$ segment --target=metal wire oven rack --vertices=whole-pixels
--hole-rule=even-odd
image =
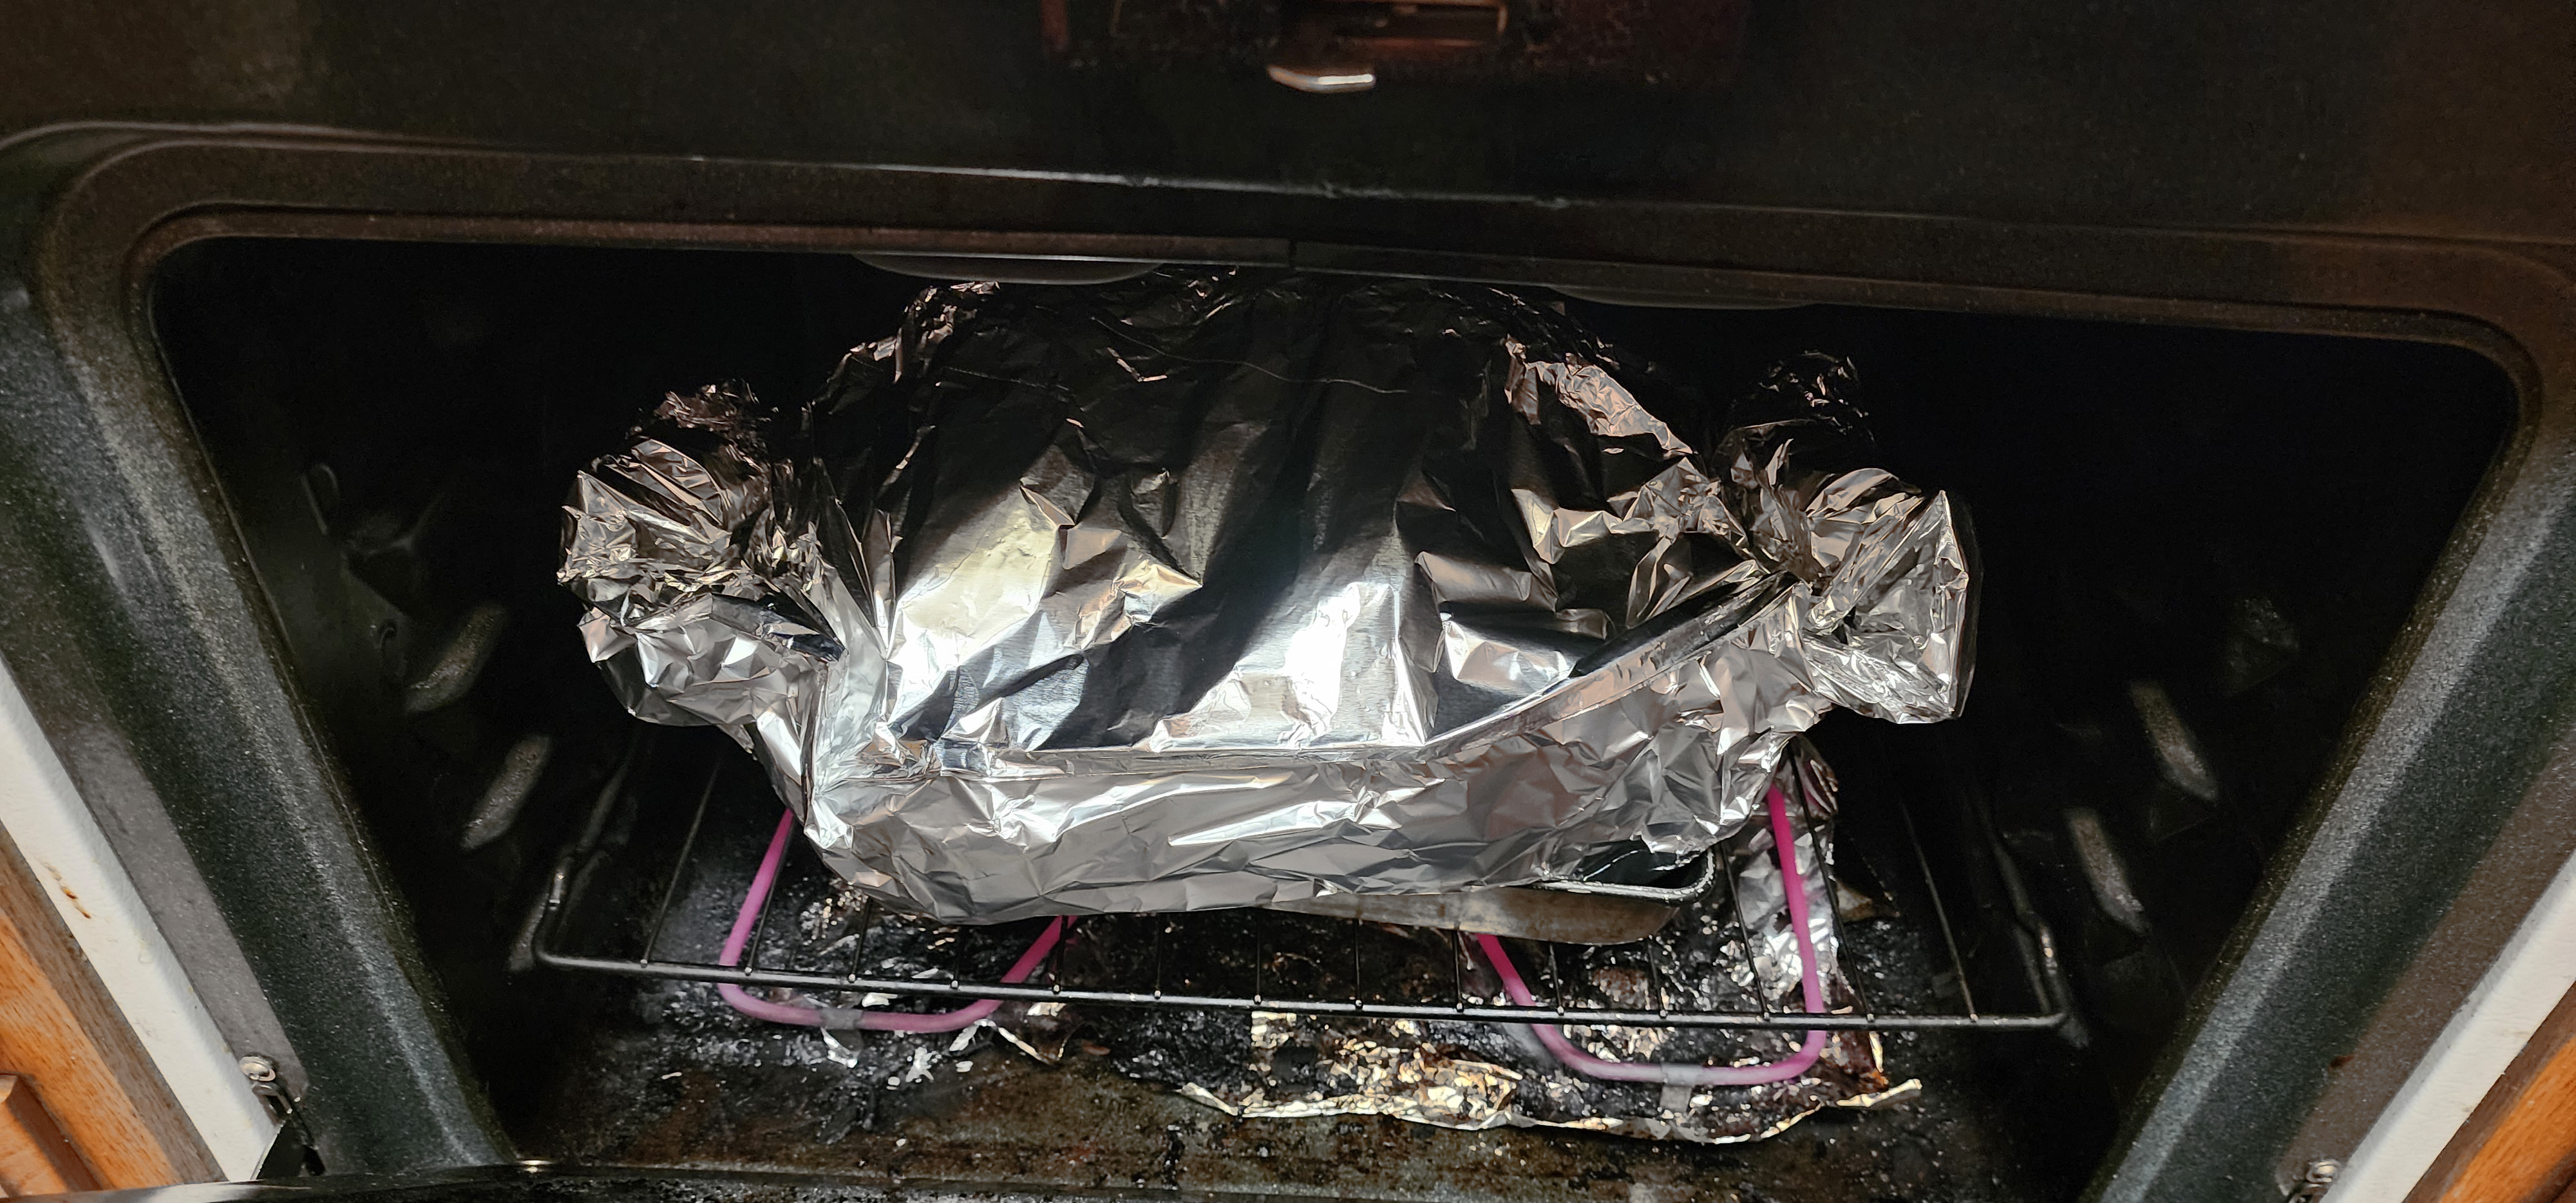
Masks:
[[[1559,994],[1553,1005],[1517,1006],[1472,995],[1453,955],[1445,983],[1414,974],[1406,991],[1371,986],[1366,922],[1260,909],[1081,920],[1080,932],[1123,920],[1145,952],[1068,973],[1059,949],[1051,981],[1004,982],[999,968],[1046,921],[941,930],[865,905],[834,939],[813,939],[769,918],[780,907],[830,906],[833,876],[800,840],[761,907],[743,964],[722,965],[714,951],[751,875],[743,834],[775,819],[774,800],[749,771],[733,773],[750,787],[730,799],[718,790],[723,761],[690,774],[646,773],[634,751],[601,794],[584,828],[559,857],[545,891],[523,925],[516,962],[562,970],[867,997],[866,1006],[887,1006],[892,999],[1017,1001],[1232,1010],[1396,1019],[1796,1030],[2048,1029],[2066,1020],[2069,994],[2051,935],[2033,909],[2003,850],[1979,826],[1957,843],[1988,858],[1984,909],[1998,915],[2001,935],[1966,953],[1910,810],[1894,802],[1899,851],[1870,860],[1883,892],[1919,900],[1946,956],[1958,1009],[1875,1009],[1859,991],[1853,1004],[1822,1014],[1772,1008],[1748,991],[1753,1006],[1736,1009],[1679,1009],[1663,981],[1650,984],[1651,1009],[1579,1004]],[[949,965],[898,975],[866,954],[880,928],[909,924],[910,947],[945,946]],[[1270,949],[1294,947],[1298,961],[1349,957],[1330,989],[1304,988],[1259,971],[1276,960]],[[1210,982],[1204,950],[1250,940],[1250,981]],[[2009,985],[2023,1007],[1998,1011],[1977,1007],[1970,962],[2005,960],[1985,977]],[[1837,931],[1850,922],[1841,888],[1832,890]],[[717,854],[714,826],[733,827],[729,847]],[[667,955],[674,944],[699,946],[695,956]],[[681,830],[675,849],[657,851],[673,827]],[[1890,881],[1890,868],[1915,874],[1910,883]]]

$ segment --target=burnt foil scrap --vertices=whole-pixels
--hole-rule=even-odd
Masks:
[[[670,397],[629,443],[577,479],[559,578],[591,604],[581,626],[590,654],[640,718],[723,726],[756,754],[828,863],[868,895],[951,922],[1246,906],[1337,892],[1422,893],[1565,878],[1592,852],[1630,841],[1678,858],[1742,830],[1788,740],[1836,705],[1903,723],[1953,715],[1967,689],[1970,579],[1952,504],[1871,467],[1842,362],[1814,356],[1780,368],[1719,428],[1692,425],[1709,407],[1550,312],[1491,288],[1229,271],[1171,272],[1094,290],[961,284],[925,292],[895,336],[855,351],[814,406],[776,410],[735,386]]]
[[[1142,1032],[1155,1054],[1125,1061],[1132,1074],[1170,1084],[1197,1101],[1246,1118],[1376,1113],[1446,1127],[1559,1126],[1651,1138],[1724,1143],[1768,1137],[1825,1107],[1868,1107],[1920,1089],[1914,1080],[1890,1083],[1874,1033],[1835,1032],[1815,1066],[1795,1079],[1766,1085],[1677,1087],[1598,1081],[1565,1068],[1521,1029],[1480,1023],[1348,1019],[1263,1012],[1198,1020],[1244,1026],[1249,1035],[1233,1047],[1203,1039],[1162,1048],[1159,1031]],[[1798,956],[1768,824],[1752,824],[1724,843],[1729,889],[1704,896],[1648,940],[1625,946],[1518,945],[1512,953],[1546,998],[1568,1006],[1793,1012],[1801,1009]],[[1831,774],[1800,740],[1780,774],[1791,816],[1828,1008],[1849,1009],[1859,998],[1839,964],[1833,905]],[[1566,1035],[1593,1055],[1620,1061],[1750,1064],[1779,1060],[1797,1049],[1800,1032],[1568,1025]],[[1502,1003],[1497,979],[1446,932],[1380,927],[1369,939],[1415,945],[1414,1001],[1434,999],[1453,980],[1431,964],[1457,956],[1472,1001]],[[1272,956],[1286,964],[1316,951],[1293,947]],[[1113,1032],[1120,1020],[1097,1016]]]

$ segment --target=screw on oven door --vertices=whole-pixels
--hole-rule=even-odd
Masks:
[[[2293,1203],[2310,1203],[2323,1198],[2342,1168],[2342,1163],[2337,1159],[2325,1158],[2309,1162],[2304,1168],[2301,1180],[2289,1196]]]
[[[310,1128],[280,1076],[278,1063],[266,1055],[250,1054],[239,1058],[237,1066],[281,1130],[257,1172],[257,1178],[317,1176],[326,1170]]]

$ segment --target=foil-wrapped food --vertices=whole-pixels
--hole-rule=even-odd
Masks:
[[[1950,717],[1968,688],[1971,574],[1955,507],[1875,467],[1841,360],[1791,361],[1726,408],[1597,341],[1565,316],[1494,288],[1230,269],[1168,272],[1096,289],[960,284],[923,293],[892,337],[857,348],[813,404],[766,406],[737,385],[674,395],[574,484],[559,579],[590,604],[580,626],[591,656],[639,718],[723,726],[754,753],[827,862],[866,895],[948,922],[1248,906],[1336,893],[1423,893],[1574,878],[1618,848],[1676,858],[1717,846],[1744,828],[1791,739],[1836,705],[1901,723]]]

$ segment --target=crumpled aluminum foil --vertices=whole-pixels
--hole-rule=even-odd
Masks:
[[[1869,466],[1844,362],[1812,356],[1781,367],[1716,428],[1699,398],[1606,348],[1563,317],[1498,290],[1402,281],[1221,271],[1171,272],[1093,290],[964,283],[925,292],[894,337],[855,350],[816,405],[766,408],[737,385],[669,397],[629,443],[576,480],[559,579],[591,604],[581,626],[590,654],[639,718],[723,726],[756,754],[828,863],[869,895],[952,922],[1255,905],[1336,891],[1416,893],[1564,878],[1597,849],[1634,840],[1678,857],[1742,829],[1787,741],[1835,705],[1903,723],[1948,718],[1967,691],[1971,580],[1953,504]]]

